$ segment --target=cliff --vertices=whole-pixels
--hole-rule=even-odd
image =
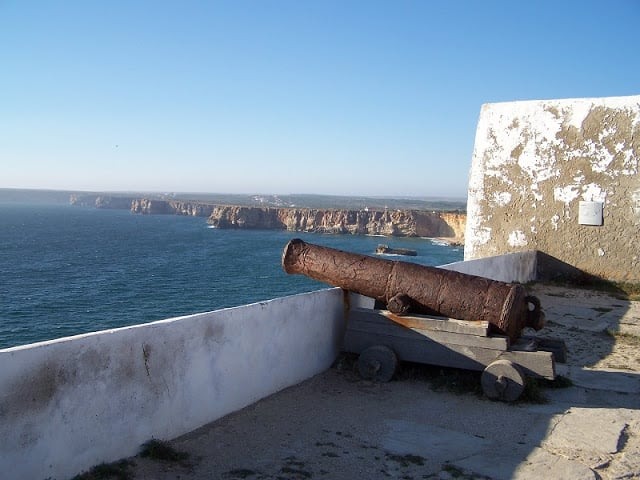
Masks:
[[[206,217],[211,225],[225,229],[277,229],[302,232],[395,236],[408,237],[438,237],[445,238],[454,243],[464,243],[464,234],[466,222],[466,214],[458,211],[443,212],[407,209],[385,210],[321,209],[285,207],[269,207],[222,205],[193,201],[140,198],[129,199],[121,198],[98,197],[92,199],[96,208],[130,208],[131,212],[139,214],[170,214]]]
[[[74,205],[88,207],[92,207],[104,209],[130,209],[133,199],[132,197],[108,195],[92,194],[71,194],[69,198],[69,204]]]
[[[130,203],[131,212],[141,214],[171,214],[204,217],[209,217],[212,213],[215,206],[211,204],[197,202],[174,200],[162,200],[143,198],[135,199]]]
[[[466,213],[462,213],[458,211],[454,211],[452,212],[442,212],[440,215],[442,219],[449,227],[453,232],[453,237],[456,243],[464,244],[467,217]]]
[[[274,229],[285,229],[289,231],[327,233],[353,234],[418,237],[441,237],[448,238],[457,243],[463,243],[466,214],[458,212],[432,212],[413,210],[376,211],[360,210],[254,207],[230,206],[215,206],[207,222],[219,228]]]

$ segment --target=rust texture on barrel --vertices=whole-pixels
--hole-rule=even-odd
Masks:
[[[409,312],[443,316],[465,320],[488,321],[495,331],[508,336],[514,341],[526,325],[538,329],[542,327],[543,317],[538,299],[528,295],[523,285],[505,283],[467,274],[405,262],[385,260],[307,243],[299,239],[293,239],[284,248],[281,265],[288,274],[302,274],[322,282],[367,296],[383,302],[396,313],[405,313]]]

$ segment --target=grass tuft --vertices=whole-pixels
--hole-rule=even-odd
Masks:
[[[223,474],[225,477],[229,477],[243,479],[259,474],[259,472],[250,469],[241,468],[235,469],[228,471]]]
[[[525,382],[524,389],[521,395],[517,401],[521,403],[544,404],[548,403],[548,398],[544,395],[541,383],[539,379],[534,378],[526,377]]]
[[[544,388],[555,389],[568,388],[574,385],[570,378],[559,375],[553,380],[549,380],[543,379],[538,380]]]
[[[186,452],[178,451],[167,442],[154,439],[151,439],[143,444],[139,454],[141,457],[170,462],[183,462],[187,460],[190,455]]]
[[[450,464],[446,463],[442,466],[442,470],[449,474],[450,478],[464,480],[490,480],[490,478],[482,475],[478,475],[473,473],[467,472]]]
[[[640,336],[628,333],[620,332],[612,329],[608,329],[604,331],[608,336],[612,337],[616,342],[619,341],[628,345],[640,347]]]
[[[129,470],[134,464],[129,460],[121,460],[121,461],[110,463],[103,463],[95,466],[88,471],[75,476],[72,480],[132,480],[131,472]]]
[[[285,466],[281,468],[280,473],[297,476],[297,478],[311,478],[312,476],[311,472],[304,470],[293,468],[286,466]]]
[[[427,382],[434,391],[445,391],[459,395],[470,394],[474,394],[479,396],[483,395],[480,379],[481,377],[481,372],[458,369],[408,362],[404,362],[401,366],[397,375],[397,380],[420,381]]]
[[[408,454],[402,455],[390,454],[386,454],[386,458],[391,461],[399,463],[403,467],[407,467],[411,465],[415,465],[422,466],[424,465],[424,458],[418,455]]]

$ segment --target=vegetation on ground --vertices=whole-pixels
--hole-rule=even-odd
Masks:
[[[95,466],[87,471],[75,476],[72,480],[132,480],[132,474],[130,470],[135,464],[132,460],[126,459],[110,463],[103,463]],[[143,444],[139,453],[140,457],[169,462],[175,462],[183,464],[189,457],[188,453],[179,451],[172,447],[168,442],[152,439]]]
[[[260,474],[256,471],[251,469],[241,468],[233,469],[226,472],[222,475],[226,478],[243,479]]]
[[[177,450],[167,442],[155,439],[151,439],[143,444],[139,453],[140,457],[169,462],[176,462],[180,463],[186,461],[190,457],[188,453]]]
[[[386,455],[387,460],[393,461],[406,468],[412,465],[423,466],[425,461],[424,457],[417,455],[410,454],[400,455],[388,453]]]
[[[72,480],[132,480],[132,475],[129,469],[135,464],[129,460],[121,460],[113,463],[103,463],[95,466],[88,471],[75,476]]]
[[[448,463],[446,463],[442,466],[442,470],[449,474],[450,478],[464,480],[490,480],[490,477],[485,476],[466,471]]]
[[[640,347],[640,336],[635,335],[630,333],[621,332],[610,329],[607,329],[606,332],[607,335],[613,338],[617,341],[620,341],[628,345]]]

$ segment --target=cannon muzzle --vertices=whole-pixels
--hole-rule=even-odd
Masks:
[[[495,332],[508,336],[512,340],[517,339],[525,326],[541,329],[545,321],[538,298],[528,295],[523,285],[505,283],[467,274],[405,262],[385,260],[307,243],[299,239],[293,239],[285,246],[282,257],[282,266],[287,273],[304,275],[327,284],[349,290],[385,303],[388,309],[395,313],[412,313],[443,316],[464,320],[487,321]]]

